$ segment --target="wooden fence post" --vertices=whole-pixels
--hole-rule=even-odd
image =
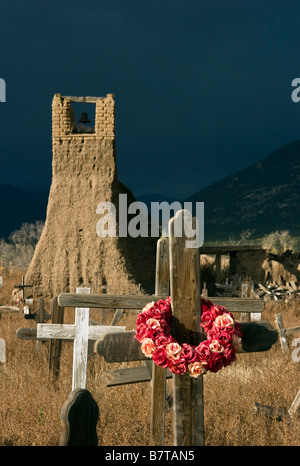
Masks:
[[[189,221],[190,228],[192,220],[189,212],[180,211],[169,221],[170,231],[170,279],[171,301],[174,324],[174,336],[180,345],[184,342],[194,345],[200,344],[201,336],[201,308],[200,261],[199,248],[186,248],[186,227]],[[174,418],[174,446],[204,446],[203,389],[203,375],[196,379],[187,374],[181,375],[173,374]],[[181,236],[175,236],[178,226],[177,222],[181,222],[182,232]]]
[[[60,360],[62,340],[56,339],[50,339],[49,360],[49,376],[54,380],[58,379],[60,368]],[[57,324],[63,324],[64,320],[64,308],[58,304],[58,296],[55,296],[51,303],[51,317],[52,323]]]
[[[241,298],[248,298],[249,296],[249,283],[243,283],[241,286]],[[241,322],[246,322],[251,320],[251,316],[250,313],[241,313]]]
[[[152,392],[151,415],[151,435],[155,445],[163,445],[164,443],[165,400],[166,382],[166,370],[151,362],[153,366],[152,369]],[[156,271],[155,294],[158,295],[169,295],[169,242],[168,238],[160,238],[157,244]]]

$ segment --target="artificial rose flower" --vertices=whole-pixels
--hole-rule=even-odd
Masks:
[[[211,329],[214,322],[214,317],[210,311],[207,311],[203,313],[201,317],[201,323],[200,325],[204,328],[205,332],[207,332]]]
[[[155,343],[157,347],[164,346],[165,346],[175,340],[173,338],[171,335],[165,335],[165,334],[161,332],[159,336],[155,339]]]
[[[138,326],[142,324],[145,324],[148,318],[149,318],[146,313],[140,313],[137,317],[136,322],[136,326]]]
[[[152,308],[155,303],[153,301],[152,303],[148,303],[143,309],[142,312],[146,312]]]
[[[153,329],[157,329],[155,328],[160,327],[160,323],[158,319],[153,318],[149,318],[146,322],[147,323],[145,324]]]
[[[169,363],[169,359],[167,357],[166,352],[164,347],[160,346],[153,352],[153,360],[155,364],[162,367],[167,368]]]
[[[211,353],[211,354],[207,362],[208,362],[207,366],[205,366],[206,369],[214,373],[219,371],[223,366],[223,358],[221,353]]]
[[[202,314],[205,312],[210,310],[210,309],[213,305],[213,303],[211,301],[201,298],[201,310]]]
[[[214,353],[222,353],[224,352],[224,348],[218,340],[215,339],[210,342],[209,347],[210,351]]]
[[[211,352],[209,348],[209,340],[208,342],[207,340],[202,342],[195,348],[195,352],[197,353],[199,359],[202,364],[207,364],[207,362],[211,355]]]
[[[229,313],[227,313],[217,316],[214,322],[214,325],[220,327],[233,327],[234,325],[234,320],[230,315]]]
[[[173,359],[169,361],[169,369],[172,373],[177,374],[184,374],[186,371],[187,370],[186,363],[184,360],[178,359],[180,360]]]
[[[241,338],[242,338],[243,334],[241,330],[241,327],[239,323],[237,322],[235,322],[234,326],[235,334]]]
[[[226,348],[223,355],[223,362],[224,366],[228,366],[229,365],[236,360],[236,354],[234,350],[235,349],[228,347],[230,348]]]
[[[181,356],[180,355],[182,349],[180,345],[176,342],[170,342],[166,347],[166,353],[169,358],[173,359],[173,358],[177,359]]]
[[[172,314],[171,307],[169,310],[165,311],[165,320],[169,327],[170,326],[172,325]]]
[[[144,324],[140,324],[140,325],[136,327],[136,329],[135,338],[140,342],[149,335],[149,331],[148,327]]]
[[[169,328],[164,320],[163,320],[161,321],[160,322],[160,326],[153,328],[152,328],[147,325],[146,326],[148,330],[148,334],[147,336],[152,339],[155,340],[161,336],[165,335],[167,337],[169,336],[170,332]]]
[[[149,338],[144,338],[141,343],[141,349],[143,353],[144,353],[146,357],[152,357],[152,355],[154,351],[155,348],[153,340]]]
[[[160,300],[156,303],[160,312],[161,312],[168,325],[171,325],[172,319],[172,312],[170,302],[171,302],[171,298],[170,297],[165,300]]]
[[[207,334],[208,339],[216,339],[220,341],[220,342],[223,346],[227,346],[232,344],[232,340],[234,333],[234,329],[231,327],[216,327],[214,326]]]
[[[196,351],[195,353],[195,349],[190,345],[185,343],[181,344],[182,350],[180,354],[181,358],[186,359],[184,360],[189,360],[189,362],[193,362],[196,361],[197,357],[198,357]]]
[[[160,310],[155,306],[153,308],[148,311],[147,310],[144,314],[148,317],[146,318],[154,318],[158,320],[165,319],[165,312]]]
[[[228,312],[227,311],[225,307],[220,305],[213,305],[210,310],[212,314],[214,319],[219,316],[224,314]]]
[[[171,300],[170,296],[169,298],[165,299],[167,300],[162,299],[157,301],[156,304],[160,310],[166,311],[170,306]]]
[[[146,336],[151,339],[152,339],[155,343],[157,339],[164,335],[164,333],[160,327],[153,329],[152,329],[148,327],[148,331]]]
[[[197,378],[202,374],[206,372],[204,368],[200,362],[198,361],[194,362],[193,362],[188,365],[189,375],[192,377]]]

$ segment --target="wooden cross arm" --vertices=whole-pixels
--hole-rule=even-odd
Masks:
[[[107,376],[113,377],[111,381],[107,383],[107,387],[132,384],[132,383],[149,382],[152,380],[152,374],[147,365],[142,366],[134,367],[120,369],[106,372]],[[172,378],[172,373],[167,368],[166,373],[166,378],[168,379]]]
[[[32,283],[31,285],[26,284],[28,285],[22,284],[18,284],[13,286],[15,287],[13,288],[23,289],[21,288],[33,287]]]
[[[103,356],[106,362],[115,362],[138,361],[150,359],[142,353],[140,343],[134,338],[135,330],[131,330],[129,331],[104,334],[101,338],[96,341],[94,347],[94,352]],[[242,343],[242,348],[241,353],[257,352],[266,351],[270,349],[272,345],[278,340],[278,334],[268,322],[243,322],[245,323],[240,323],[243,334]]]
[[[21,311],[20,308],[19,308],[15,306],[0,306],[0,313],[6,313],[19,312]]]
[[[269,322],[257,321],[259,322],[248,322],[240,323],[241,329],[243,333],[242,344],[242,349],[240,352],[246,353],[251,352],[257,352],[268,351],[277,340],[278,338],[278,333],[272,326]]]
[[[151,302],[155,302],[160,299],[164,299],[168,296],[148,295],[142,295],[138,296],[130,295],[117,295],[95,294],[88,295],[73,293],[61,293],[58,297],[58,302],[61,307],[79,307],[117,309],[133,309],[141,311],[145,305]],[[235,313],[259,313],[263,312],[265,304],[264,302],[258,299],[221,297],[214,297],[212,298],[206,298],[212,300],[214,304],[225,306],[228,311]]]
[[[25,340],[37,340],[58,339],[67,341],[74,340],[76,331],[75,325],[65,324],[38,324],[36,328],[21,328],[17,329],[16,335],[18,339]],[[118,333],[126,330],[126,327],[120,326],[116,327],[106,326],[89,326],[89,334],[88,338],[90,341],[94,341],[98,339],[104,333],[110,332],[112,333],[116,331]]]
[[[137,296],[129,295],[118,295],[94,294],[86,295],[74,293],[63,293],[58,296],[58,302],[60,306],[65,307],[92,308],[125,309],[137,309],[141,310],[144,306],[150,302],[156,301],[162,298],[166,298],[166,296],[146,295]]]

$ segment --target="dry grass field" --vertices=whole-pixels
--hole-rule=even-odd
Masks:
[[[205,421],[205,443],[209,446],[300,446],[300,419],[291,421],[276,421],[254,413],[254,402],[288,409],[300,387],[300,364],[292,361],[292,345],[290,354],[283,356],[279,340],[268,353],[241,354],[235,363],[216,374],[208,373],[204,379]],[[3,314],[0,321],[0,337],[6,341],[7,349],[7,362],[0,365],[0,446],[58,446],[61,431],[60,414],[61,408],[71,390],[72,376],[72,344],[67,342],[63,344],[60,377],[55,385],[48,378],[48,343],[38,344],[34,341],[21,341],[16,338],[16,330],[20,327],[37,326],[33,320],[27,320],[21,314]],[[97,355],[89,360],[88,379],[87,389],[91,392],[99,406],[100,416],[97,428],[98,432],[99,446],[149,446],[151,384],[144,383],[108,388],[106,384],[108,377],[105,371],[121,366],[107,364]],[[274,314],[281,311],[285,327],[299,326],[300,312],[300,303],[282,304],[269,303],[266,307],[262,318],[274,325]],[[4,277],[4,286],[0,291],[0,305],[9,304],[13,285],[20,282],[23,271],[17,271],[12,277]],[[172,417],[172,408],[166,407],[165,446],[173,446]],[[133,317],[127,316],[120,323],[129,329],[135,326]],[[65,310],[65,321],[72,324],[74,316],[73,310]],[[99,312],[91,311],[91,318],[100,321]],[[288,337],[290,342],[300,334]],[[111,314],[105,318],[110,320]],[[49,306],[45,306],[49,312]]]

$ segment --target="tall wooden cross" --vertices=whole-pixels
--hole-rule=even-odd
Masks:
[[[180,238],[174,236],[174,218],[170,222],[169,260],[170,268],[170,286],[173,317],[175,322],[173,335],[179,342],[184,341],[198,344],[201,338],[200,325],[201,312],[200,279],[200,253],[199,248],[185,248],[185,243],[187,239],[184,235]],[[203,400],[203,376],[195,379],[186,375],[173,375],[174,409],[174,445],[182,446],[204,445]],[[95,343],[95,351],[103,356],[106,361],[114,362],[146,360],[140,348],[140,344],[134,339],[135,330],[111,335],[107,334]],[[242,322],[241,327],[243,333],[242,346],[242,352],[268,351],[277,340],[278,334],[268,322]],[[264,305],[261,301],[256,300],[233,298],[213,298],[214,304],[223,304],[230,312],[262,312]],[[119,307],[131,308],[125,305],[125,297],[115,296],[107,296],[106,306],[110,308],[108,300],[118,302]],[[157,300],[164,296],[144,296],[146,303]],[[62,305],[68,300],[67,296],[60,295],[59,299]],[[152,406],[155,411],[155,404],[152,397]],[[94,297],[94,304],[98,298]],[[161,368],[154,369],[154,373]],[[154,381],[153,386],[158,385]],[[153,387],[152,393],[156,391]],[[126,347],[126,354],[123,353]]]
[[[14,285],[14,288],[18,288],[18,289],[22,290],[22,298],[24,301],[25,297],[25,288],[29,288],[34,286],[32,284],[30,285],[26,285],[25,282],[25,278],[26,277],[22,276],[22,283],[17,285]]]

